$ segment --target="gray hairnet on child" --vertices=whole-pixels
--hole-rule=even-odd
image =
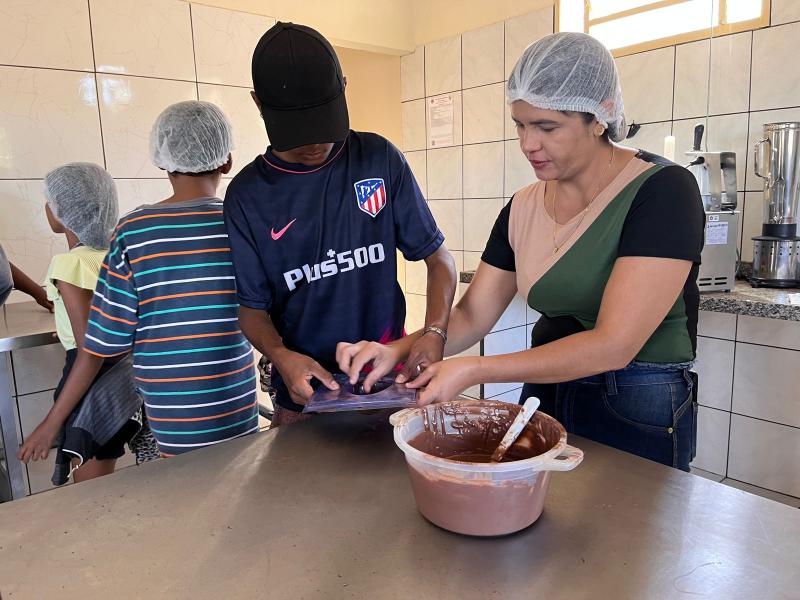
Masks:
[[[150,136],[150,144],[151,158],[154,165],[171,173],[201,173],[214,170],[224,165],[227,161],[233,145],[232,128],[224,113],[213,103],[198,101],[184,101],[169,106],[160,114],[153,126]]]
[[[111,234],[118,219],[118,205],[117,192],[114,180],[106,170],[96,164],[76,162],[58,167],[46,174],[44,180],[47,203],[54,215],[63,225],[74,233],[83,245],[98,249],[103,249],[108,247]]]
[[[508,104],[520,100],[542,109],[583,112],[593,114],[601,125],[608,129],[609,137],[616,142],[625,138],[626,130],[622,96],[617,69],[612,55],[602,43],[587,34],[568,32],[562,32],[547,36],[529,46],[518,61],[509,77],[506,90]]]

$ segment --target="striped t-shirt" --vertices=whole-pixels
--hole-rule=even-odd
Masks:
[[[163,455],[169,456],[257,431],[258,424],[252,348],[239,329],[235,282],[227,234],[222,217],[222,200],[205,198],[182,203],[142,206],[123,217],[116,229],[94,293],[85,340],[86,351],[106,358],[133,350],[134,376],[145,403],[147,417]]]

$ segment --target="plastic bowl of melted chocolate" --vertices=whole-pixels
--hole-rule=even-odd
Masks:
[[[500,463],[490,463],[490,457],[521,407],[517,405],[494,401],[460,400],[402,411],[391,416],[395,442],[405,454],[413,491],[419,511],[427,519],[436,525],[450,531],[475,536],[495,536],[509,534],[531,526],[541,515],[552,471],[569,471],[582,462],[583,452],[567,444],[566,430],[557,420],[538,411]]]

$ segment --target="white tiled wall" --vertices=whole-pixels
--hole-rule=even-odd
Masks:
[[[250,97],[250,56],[259,37],[274,23],[272,18],[170,0],[3,0],[0,12],[0,241],[11,259],[36,280],[42,280],[52,254],[63,250],[64,240],[51,234],[43,213],[44,198],[41,179],[51,168],[69,161],[91,161],[106,167],[118,181],[121,212],[165,198],[170,189],[164,173],[149,164],[147,147],[149,131],[157,114],[173,101],[198,98],[220,104],[234,126],[234,168],[225,182],[267,146],[266,130]],[[11,301],[27,299],[13,294]],[[421,140],[424,149],[424,116]]]
[[[800,387],[800,323],[775,319],[732,315],[701,311],[698,326],[698,344],[696,369],[699,375],[698,452],[692,466],[720,475],[778,492],[795,496],[800,495],[800,470],[797,459],[800,442],[800,397],[797,392]]]
[[[734,150],[737,155],[737,182],[743,219],[740,247],[743,261],[752,261],[752,237],[761,233],[763,181],[753,173],[752,144],[760,138],[763,124],[783,120],[800,120],[800,64],[796,56],[797,40],[800,35],[800,3],[793,0],[772,0],[771,27],[636,54],[618,59],[621,76],[627,121],[643,124],[642,129],[628,144],[661,154],[665,135],[676,136],[676,161],[681,162],[682,152],[690,148],[694,125],[702,121],[706,126],[705,148],[709,150]]]
[[[401,58],[401,86],[404,150],[406,157],[426,196],[433,214],[446,237],[445,243],[458,263],[469,269],[475,268],[495,220],[508,197],[535,179],[531,166],[520,152],[504,96],[505,81],[514,62],[527,45],[553,32],[553,8],[541,10],[428,44]],[[449,147],[430,148],[425,103],[442,94],[452,94],[454,102],[454,144]],[[424,314],[425,265],[406,264],[406,291],[408,302],[407,330],[422,322]],[[526,344],[524,303],[522,317],[517,324],[520,348]],[[509,338],[505,333],[492,342],[494,353],[513,351],[495,342]],[[495,395],[509,390],[499,387],[491,390]]]

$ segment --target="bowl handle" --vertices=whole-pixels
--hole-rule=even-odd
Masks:
[[[542,470],[559,471],[568,471],[574,469],[582,462],[584,455],[583,451],[570,445],[566,445],[563,451],[558,457],[552,458],[544,462],[542,466]]]
[[[389,417],[389,421],[391,425],[395,427],[399,426],[406,417],[417,409],[407,408],[394,413]]]

